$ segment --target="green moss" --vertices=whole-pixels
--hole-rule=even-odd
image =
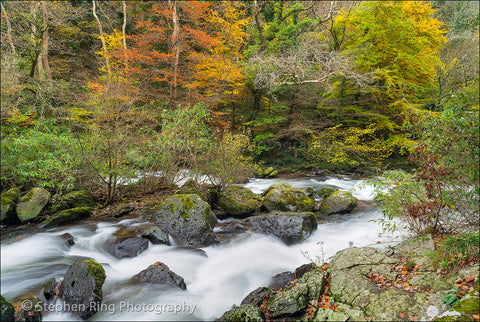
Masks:
[[[182,210],[181,215],[184,219],[186,219],[190,217],[190,214],[188,212],[184,211],[183,212]]]
[[[1,204],[2,206],[16,202],[18,199],[20,194],[20,190],[17,188],[13,188],[1,194]]]
[[[193,208],[194,206],[194,204],[189,195],[180,195],[180,196],[182,200],[182,208],[188,210]]]
[[[171,201],[169,205],[171,212],[175,212],[176,210],[175,204],[172,202]]]
[[[92,212],[92,208],[88,207],[77,207],[79,208],[74,208],[63,210],[55,214],[44,222],[45,228],[48,228],[56,226],[68,224],[75,221],[83,219],[89,216]]]
[[[97,297],[101,300],[103,296],[102,287],[103,284],[106,278],[105,270],[104,269],[101,264],[93,260],[89,259],[84,261],[88,264],[88,271],[89,275],[93,277],[95,280],[95,287],[94,292]]]
[[[27,194],[20,198],[19,202],[25,202],[30,201],[34,194],[35,193],[33,189],[31,189]]]

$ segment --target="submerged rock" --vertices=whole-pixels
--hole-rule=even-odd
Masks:
[[[212,229],[216,225],[217,219],[215,215],[211,212],[210,206],[197,195],[193,194],[187,195],[173,195],[160,206],[156,209],[152,219],[156,224],[161,224],[174,239],[182,246],[199,248],[214,244],[219,242]]]
[[[74,303],[76,307],[80,309],[76,310],[72,310],[71,313],[85,320],[94,315],[102,302],[103,297],[102,286],[106,277],[104,269],[100,264],[93,260],[89,259],[90,260],[78,260],[73,263],[66,272],[65,277],[59,288],[59,297],[64,300],[66,304],[71,304],[72,308]]]
[[[16,212],[18,217],[22,223],[32,220],[38,217],[41,213],[41,212],[47,204],[50,198],[50,193],[46,190],[42,188],[33,188],[24,196],[20,198],[16,206]]]
[[[276,183],[268,188],[264,193],[263,206],[269,210],[267,211],[288,211],[299,212],[312,211],[314,207],[314,201],[310,198],[300,189],[295,188],[285,183]]]
[[[345,191],[335,191],[328,196],[322,201],[321,206],[321,211],[323,215],[340,214],[345,214],[350,212],[356,207],[358,199],[349,192]]]
[[[261,199],[258,195],[254,194],[251,190],[245,187],[237,185],[231,185],[223,191],[219,193],[218,198],[218,205],[229,214],[236,216],[238,215],[249,214],[254,212],[258,210]]]
[[[308,238],[313,231],[317,229],[317,221],[315,215],[310,212],[275,212],[268,214],[255,216],[247,218],[242,222],[245,224],[252,227],[254,232],[264,234],[276,236],[288,245],[300,242]]]
[[[183,278],[170,270],[166,264],[160,262],[156,262],[155,264],[151,265],[146,269],[137,274],[132,278],[135,280],[144,283],[159,284],[164,285],[170,287],[176,287],[184,290],[186,289],[186,285]]]
[[[17,202],[20,195],[20,190],[17,188],[13,188],[1,194],[1,200],[0,219],[0,223],[9,224],[15,223],[18,219],[15,214],[15,207]]]

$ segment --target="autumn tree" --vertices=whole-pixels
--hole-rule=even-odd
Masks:
[[[244,62],[243,49],[246,43],[247,34],[246,29],[249,19],[246,15],[246,9],[244,4],[239,2],[226,1],[222,1],[220,5],[207,16],[206,21],[206,27],[210,30],[213,37],[215,37],[215,44],[206,51],[198,52],[194,52],[189,56],[192,62],[191,66],[194,72],[190,81],[186,86],[190,89],[198,91],[207,98],[214,108],[222,110],[212,112],[214,117],[219,114],[223,114],[224,107],[230,107],[230,127],[235,128],[235,109],[238,102],[245,90]],[[227,124],[219,118],[215,118],[224,125]]]
[[[445,41],[444,32],[441,28],[443,24],[431,16],[434,12],[430,4],[421,2],[407,1],[373,1],[371,2],[364,2],[357,6],[349,17],[337,16],[337,24],[345,26],[344,50],[347,54],[355,56],[359,70],[365,72],[374,71],[377,86],[381,88],[376,91],[381,98],[394,101],[405,97],[420,99],[424,89],[432,84],[436,76],[435,66],[440,65],[439,49]]]
[[[205,50],[212,47],[216,41],[206,30],[206,18],[210,11],[211,3],[196,1],[180,1],[173,0],[156,3],[143,2],[140,6],[142,10],[149,11],[138,17],[136,25],[136,33],[131,38],[132,46],[129,50],[129,56],[132,60],[131,69],[142,82],[147,82],[149,94],[145,96],[145,101],[155,101],[160,98],[169,99],[173,102],[177,100],[177,91],[180,86],[186,85],[190,72],[187,68],[186,60],[195,52]]]

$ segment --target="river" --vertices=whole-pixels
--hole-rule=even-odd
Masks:
[[[23,294],[39,290],[44,283],[53,277],[60,281],[70,264],[78,258],[89,257],[101,263],[105,269],[107,277],[103,286],[103,304],[99,312],[89,320],[109,320],[212,320],[219,317],[234,304],[238,305],[249,292],[260,286],[268,286],[273,275],[286,271],[291,271],[301,265],[309,262],[308,257],[319,262],[326,261],[338,251],[353,245],[382,247],[399,242],[405,235],[405,231],[399,231],[394,234],[377,236],[382,230],[379,224],[371,220],[380,219],[382,214],[372,203],[372,187],[357,188],[363,182],[346,177],[338,178],[303,177],[292,179],[252,179],[244,185],[259,194],[274,182],[282,181],[299,188],[312,187],[318,189],[326,186],[350,191],[365,205],[357,207],[351,214],[330,216],[327,220],[319,222],[318,229],[304,242],[289,246],[274,238],[249,232],[238,234],[234,238],[220,244],[203,248],[207,256],[203,253],[164,245],[149,245],[148,249],[134,258],[116,259],[104,250],[104,244],[121,225],[141,225],[141,219],[128,219],[117,222],[98,222],[90,221],[70,226],[35,232],[20,240],[1,244],[1,294],[11,301],[17,299]],[[185,279],[187,290],[163,290],[147,285],[142,287],[129,283],[131,277],[158,260],[166,264],[170,269]],[[50,312],[44,315],[44,321],[79,320],[68,313]],[[67,232],[75,236],[75,245],[69,248],[57,237]],[[57,302],[55,310],[61,307]]]

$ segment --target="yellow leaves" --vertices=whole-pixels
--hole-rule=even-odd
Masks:
[[[36,121],[37,114],[36,112],[32,112],[22,113],[17,107],[13,107],[12,111],[10,111],[9,115],[6,120],[11,123],[16,123],[17,125],[24,126],[35,125],[37,120]]]

